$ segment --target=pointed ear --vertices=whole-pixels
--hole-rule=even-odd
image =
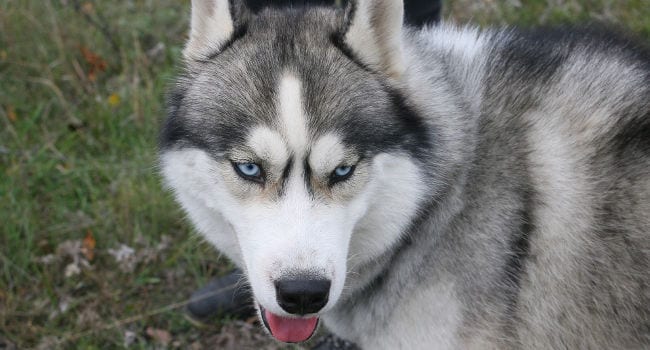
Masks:
[[[352,52],[357,57],[365,64],[374,69],[383,72],[393,78],[399,78],[404,69],[402,42],[403,10],[403,0],[350,0],[346,12],[343,39],[345,44]]]
[[[191,5],[191,26],[189,38],[183,53],[186,60],[203,60],[221,51],[224,47],[238,36],[242,35],[245,30],[248,17],[248,11],[245,7],[242,0],[192,0]]]

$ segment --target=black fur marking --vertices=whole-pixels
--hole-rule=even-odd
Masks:
[[[265,315],[265,310],[260,304],[260,312],[263,323],[263,324],[266,328],[269,333],[272,334],[271,329],[268,323],[268,321]]]
[[[389,89],[390,96],[396,113],[399,116],[400,128],[398,135],[407,135],[405,140],[405,145],[414,157],[421,159],[429,155],[429,151],[433,146],[430,137],[431,134],[436,134],[424,123],[424,119],[410,106],[408,102],[397,90]]]
[[[267,8],[272,8],[276,10],[294,9],[298,7],[317,7],[315,6],[331,7],[335,6],[334,0],[308,0],[300,2],[293,0],[275,0],[271,2],[264,0],[246,0],[245,2],[248,8],[253,13],[258,13],[262,11]]]
[[[166,101],[167,111],[167,116],[163,122],[158,141],[160,149],[168,148],[184,136],[187,132],[183,130],[182,124],[178,120],[179,109],[185,96],[185,91],[179,88],[173,88],[168,93]]]
[[[433,145],[429,135],[435,135],[435,131],[425,124],[423,119],[414,109],[410,107],[408,101],[396,90],[386,87],[390,103],[389,116],[369,116],[344,119],[338,126],[344,138],[345,143],[354,147],[361,156],[369,156],[381,152],[389,152],[393,150],[405,150],[416,159],[423,159],[429,155]],[[374,118],[382,118],[389,122],[373,123]]]
[[[429,1],[404,1],[404,10],[405,22],[417,27],[421,27],[439,22],[442,10],[442,1],[438,0],[433,0]]]
[[[587,26],[577,27],[569,25],[551,28],[547,27],[542,27],[530,29],[522,29],[509,33],[505,36],[497,37],[495,45],[497,51],[492,57],[493,62],[487,66],[498,67],[493,74],[497,76],[508,75],[511,79],[522,80],[529,83],[537,82],[543,87],[547,82],[566,61],[569,56],[579,48],[584,51],[603,54],[608,53],[620,57],[626,57],[635,62],[646,62],[646,67],[650,70],[650,62],[648,50],[639,40],[619,30],[600,24],[592,24]]]
[[[519,224],[519,229],[513,233],[517,234],[510,240],[509,251],[510,255],[504,267],[504,277],[507,287],[506,294],[506,312],[505,323],[507,326],[506,332],[516,329],[518,303],[522,280],[525,273],[525,264],[530,256],[530,243],[531,235],[535,229],[535,224],[533,214],[533,208],[535,207],[533,190],[523,190],[522,207],[518,216]]]
[[[167,102],[167,117],[164,122],[159,137],[159,148],[164,150],[179,145],[201,148],[208,148],[208,144],[194,132],[186,126],[181,116],[181,110],[185,96],[185,90],[178,87],[172,89],[168,95]]]
[[[629,122],[625,125],[621,127],[621,131],[613,138],[613,145],[619,152],[624,153],[628,150],[637,150],[642,152],[640,153],[649,154],[650,152],[650,102],[648,105],[648,111],[643,117],[637,118]],[[650,99],[650,92],[647,97]]]
[[[345,56],[358,66],[364,70],[368,72],[374,73],[374,71],[357,57],[356,56],[350,47],[346,44],[344,40],[345,32],[340,32],[336,33],[332,33],[330,36],[330,42]]]
[[[341,29],[341,34],[342,32],[341,39],[348,31],[352,24],[352,20],[354,19],[357,9],[357,0],[350,0],[345,11],[344,19],[342,28]]]
[[[312,172],[311,168],[308,161],[308,158],[305,158],[303,166],[304,168],[304,172],[303,172],[305,184],[307,190],[309,194],[309,195],[313,197],[315,192],[311,182]]]
[[[290,157],[283,171],[282,175],[281,184],[279,192],[279,196],[281,196],[285,193],[286,189],[286,185],[290,176],[293,165],[294,160],[293,156],[291,157]]]
[[[615,204],[623,202],[616,194],[610,194],[603,202],[599,211],[597,228],[594,235],[607,244],[604,246],[620,248],[617,250],[611,250],[609,257],[621,263],[629,262],[640,273],[635,276],[641,276],[644,271],[650,271],[650,261],[640,246],[634,244],[630,237],[631,232],[626,224],[625,216],[622,212],[621,206]],[[643,278],[634,278],[638,288],[640,296],[647,288],[646,284]],[[610,242],[616,242],[620,243],[617,247]],[[631,277],[636,275],[630,274]],[[597,273],[599,269],[595,269]]]
[[[250,117],[242,116],[238,118],[232,118],[240,121],[240,123],[219,123],[209,119],[200,119],[194,120],[182,117],[188,113],[185,103],[185,90],[180,88],[175,88],[169,93],[167,101],[167,116],[162,126],[159,138],[159,148],[163,150],[175,147],[190,147],[204,150],[213,154],[222,153],[232,149],[233,145],[245,142],[247,127],[250,123]],[[202,112],[194,111],[200,115],[211,115],[211,111],[207,110]]]
[[[501,46],[500,45],[498,54],[493,58],[500,61],[495,65],[501,67],[504,71],[497,74],[506,74],[512,78],[529,82],[539,82],[540,85],[546,83],[556,72],[561,65],[565,62],[573,48],[577,43],[573,41],[566,41],[562,40],[568,33],[554,29],[540,28],[533,30],[520,32],[514,35]],[[557,43],[565,43],[562,45]]]

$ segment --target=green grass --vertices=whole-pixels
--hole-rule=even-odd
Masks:
[[[1,145],[0,218],[0,334],[21,347],[35,346],[46,336],[61,337],[72,336],[132,315],[141,315],[157,307],[184,300],[192,288],[221,267],[214,253],[193,236],[167,192],[162,190],[156,171],[156,135],[162,112],[164,90],[173,75],[186,25],[187,1],[135,1],[131,4],[95,1],[93,10],[86,9],[90,19],[108,26],[108,37],[73,7],[73,1],[17,1],[0,1],[0,101]],[[64,240],[83,238],[90,230],[96,240],[96,256],[91,263],[92,268],[75,277],[65,278],[62,272],[71,259],[64,258],[50,265],[37,263],[38,257],[56,253],[57,247]],[[163,235],[171,236],[173,243],[150,263],[140,264],[133,273],[122,273],[106,250],[123,243],[135,248],[157,244]],[[187,332],[189,325],[176,313],[164,313],[126,326],[137,327],[151,326],[177,333]],[[122,343],[122,327],[83,336],[71,343],[119,347]],[[95,82],[87,78],[90,66],[80,51],[82,46],[96,53],[107,62],[107,71],[97,72]],[[85,324],[77,321],[85,310],[90,310],[102,319]],[[146,52],[160,43],[166,46],[154,56]],[[169,270],[178,272],[173,285],[167,285]],[[58,315],[53,312],[67,301],[69,309]],[[111,95],[119,96],[119,103],[108,103]]]
[[[486,25],[517,25],[524,26],[564,24],[568,23],[603,22],[612,24],[630,29],[646,39],[650,38],[650,7],[647,0],[524,0],[451,0],[446,2],[446,14],[461,22],[471,22]]]
[[[197,342],[207,343],[223,322],[199,331],[183,319],[178,307],[165,307],[185,300],[193,288],[227,269],[227,262],[195,236],[167,192],[162,189],[156,170],[156,141],[159,122],[163,114],[164,91],[173,76],[186,31],[189,0],[78,1],[90,4],[76,9],[72,0],[0,0],[0,343],[9,341],[19,347],[122,348],[127,329],[138,335],[134,348],[152,348],[155,343],[144,335],[146,327],[168,330],[181,349]],[[519,24],[560,23],[601,19],[623,25],[650,39],[650,8],[646,0],[630,1],[583,0],[579,1],[480,1],[458,0],[446,2],[447,14],[463,22],[470,20],[481,24]],[[64,255],[49,265],[38,261],[42,256],[58,255],[57,248],[66,240],[82,240],[90,231],[96,240],[96,256],[79,275],[66,278],[63,270],[72,260]],[[123,243],[141,252],[154,248],[166,235],[172,242],[127,273],[122,271],[108,252]],[[97,71],[95,80],[88,79],[91,66],[82,53],[83,47],[95,53],[108,63],[105,71]]]

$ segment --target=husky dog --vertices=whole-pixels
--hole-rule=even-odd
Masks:
[[[289,8],[252,13],[238,0],[192,0],[191,33],[184,51],[185,69],[170,95],[167,118],[161,134],[161,167],[164,178],[200,233],[246,272],[262,322],[273,337],[286,343],[308,340],[321,318],[330,331],[367,349],[641,349],[650,347],[650,55],[633,41],[593,29],[533,30],[459,28],[448,24],[417,30],[403,26],[402,0],[352,0],[346,8]]]

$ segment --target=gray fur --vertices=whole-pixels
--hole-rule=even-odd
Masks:
[[[448,338],[417,345],[422,348],[567,349],[638,349],[650,347],[650,100],[650,55],[635,42],[595,30],[560,29],[523,32],[514,29],[482,30],[444,25],[419,31],[404,29],[405,70],[399,83],[367,67],[338,44],[345,16],[341,10],[319,9],[268,10],[248,18],[245,34],[208,60],[188,62],[186,73],[179,79],[169,104],[170,113],[161,137],[161,152],[181,148],[206,149],[215,159],[224,159],[234,144],[241,143],[252,124],[276,125],[273,89],[282,66],[303,76],[310,134],[315,136],[336,129],[365,160],[384,152],[405,152],[423,169],[430,192],[403,239],[377,259],[349,267],[345,292],[335,307],[323,316],[327,328],[367,349],[386,347],[413,348],[412,335],[405,332],[402,340],[390,331],[399,327],[428,333],[432,318],[445,319],[446,315],[422,315],[428,307],[408,304],[406,300],[428,300],[418,294],[429,290],[431,303],[442,294],[458,302],[461,319]],[[397,325],[393,322],[404,322],[405,307],[411,323]]]

